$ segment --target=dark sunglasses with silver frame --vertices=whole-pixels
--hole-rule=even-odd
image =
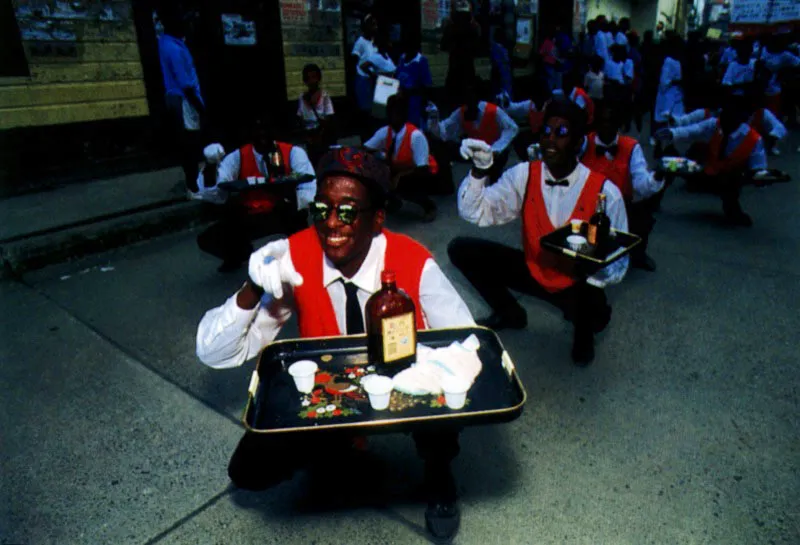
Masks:
[[[319,222],[326,221],[330,215],[331,211],[335,208],[338,219],[345,225],[350,225],[354,223],[360,213],[369,209],[372,207],[360,207],[354,204],[343,203],[334,207],[322,202],[314,201],[309,204],[309,210],[311,217],[314,222]]]

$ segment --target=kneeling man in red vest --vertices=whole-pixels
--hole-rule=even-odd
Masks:
[[[506,171],[494,185],[487,186],[487,171],[491,166],[492,155],[485,144],[472,140],[464,140],[461,153],[473,160],[473,167],[458,191],[458,209],[461,217],[479,226],[502,225],[522,217],[522,250],[483,239],[459,237],[453,240],[448,249],[451,261],[471,282],[493,310],[493,314],[477,323],[496,330],[506,328],[521,329],[527,327],[527,315],[509,289],[533,295],[557,305],[574,324],[573,361],[582,366],[594,360],[594,335],[607,327],[611,314],[604,290],[605,286],[620,282],[626,273],[629,261],[627,255],[589,278],[576,273],[572,262],[541,247],[540,238],[575,219],[587,221],[593,216],[600,193],[606,196],[606,212],[613,228],[627,232],[628,224],[624,201],[619,189],[603,175],[591,171],[577,160],[586,130],[586,113],[572,102],[560,97],[551,101],[545,109],[544,124],[540,143],[544,160],[522,163]]]
[[[307,226],[307,206],[316,193],[316,179],[299,185],[295,188],[270,186],[270,180],[277,176],[295,173],[315,175],[314,169],[305,151],[301,147],[275,140],[273,128],[269,120],[257,118],[253,123],[250,142],[224,157],[218,165],[214,158],[207,157],[207,164],[198,178],[198,197],[221,206],[219,220],[197,237],[199,249],[223,260],[219,272],[229,272],[237,269],[246,262],[253,250],[251,241],[274,233],[291,234]],[[217,183],[251,179],[253,183],[262,182],[261,186],[232,195],[218,187]],[[223,149],[217,144],[217,149]]]
[[[393,95],[387,102],[388,125],[378,130],[364,145],[368,150],[382,155],[391,171],[391,185],[397,196],[419,205],[424,211],[423,221],[430,222],[436,218],[436,205],[429,196],[437,184],[436,179],[439,172],[438,163],[430,153],[428,141],[422,131],[408,121],[408,100],[400,95]]]
[[[233,368],[254,357],[275,338],[292,313],[296,313],[302,338],[364,334],[364,307],[369,297],[381,288],[381,270],[395,270],[398,284],[415,302],[417,329],[474,326],[474,321],[466,305],[426,248],[410,238],[384,229],[384,207],[389,185],[389,170],[376,158],[362,150],[347,147],[329,151],[320,161],[320,186],[310,209],[314,225],[287,238],[271,242],[250,256],[249,278],[242,288],[221,306],[206,313],[198,327],[196,350],[201,361],[212,368]],[[312,461],[321,448],[317,441],[301,435],[279,439],[256,433],[245,433],[227,468],[234,484],[245,489],[263,489],[291,477],[293,471]],[[449,465],[459,450],[457,429],[445,428],[433,433],[414,433],[417,450],[425,462],[425,480],[429,504],[425,514],[428,528],[436,537],[450,537],[457,531],[459,518],[455,483]],[[352,445],[352,436],[326,439],[326,453]]]

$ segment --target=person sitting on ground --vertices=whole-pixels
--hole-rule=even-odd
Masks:
[[[306,152],[300,147],[276,140],[271,120],[264,118],[256,118],[251,126],[251,141],[226,156],[219,162],[221,147],[218,143],[207,148],[209,160],[198,178],[199,194],[211,201],[223,205],[220,220],[210,226],[198,236],[197,241],[201,250],[223,260],[218,270],[222,272],[230,272],[238,269],[249,257],[253,251],[252,240],[276,233],[291,234],[307,226],[307,207],[316,192],[316,180],[299,184],[295,187],[271,186],[269,179],[295,173],[315,176],[315,172]],[[246,180],[260,186],[232,195],[218,187],[218,183]]]
[[[656,263],[647,253],[650,234],[655,223],[653,215],[664,187],[663,175],[650,173],[641,145],[636,139],[620,134],[627,104],[620,100],[608,99],[600,103],[597,112],[596,132],[589,132],[580,161],[591,170],[602,174],[617,186],[624,199],[629,222],[630,232],[641,237],[642,241],[631,253],[631,266],[649,271],[655,271]]]
[[[588,221],[594,213],[601,193],[606,196],[606,212],[614,229],[628,231],[628,224],[623,198],[618,188],[601,174],[590,171],[578,158],[586,127],[585,112],[572,102],[562,98],[553,100],[546,106],[541,142],[543,161],[524,162],[506,171],[495,185],[487,186],[487,173],[492,164],[493,155],[489,146],[478,140],[464,140],[461,152],[473,161],[473,167],[462,183],[458,193],[458,211],[462,218],[481,227],[505,224],[522,217],[522,250],[488,240],[460,237],[453,240],[448,247],[450,260],[472,284],[492,309],[492,314],[477,323],[496,330],[507,328],[521,329],[527,326],[527,313],[508,289],[536,296],[560,307],[575,325],[572,358],[576,364],[587,365],[594,359],[594,335],[605,329],[610,319],[611,309],[607,302],[604,287],[621,281],[629,267],[627,255],[589,278],[577,273],[573,262],[549,252],[540,246],[540,238],[575,219]]]
[[[478,80],[466,85],[464,92],[464,104],[458,108],[447,118],[437,123],[433,123],[430,129],[432,135],[452,144],[459,144],[464,137],[482,140],[491,147],[494,155],[493,167],[491,175],[492,179],[497,179],[508,159],[509,153],[509,147],[519,130],[517,125],[504,110],[493,104],[480,100]],[[456,155],[454,149],[452,155]]]
[[[543,80],[539,80],[534,86],[532,98],[516,102],[510,101],[504,109],[508,114],[521,128],[527,126],[531,131],[520,131],[513,141],[513,148],[521,160],[528,160],[528,150],[531,144],[539,142],[541,129],[543,124],[544,108],[552,96],[548,86]]]
[[[317,64],[306,64],[302,72],[303,81],[308,90],[299,97],[297,115],[301,122],[306,144],[307,153],[313,165],[317,163],[319,159],[331,145],[337,143],[333,124],[334,108],[330,97],[326,91],[319,86],[322,80],[322,72]]]
[[[387,101],[387,113],[389,124],[378,130],[364,145],[367,150],[381,154],[391,170],[391,187],[398,197],[417,204],[423,209],[424,221],[429,222],[435,220],[437,207],[428,194],[438,184],[434,178],[438,175],[438,164],[429,151],[428,141],[422,131],[408,121],[408,100],[399,95],[394,95]]]
[[[750,115],[750,111],[743,97],[731,96],[725,100],[719,118],[712,117],[701,122],[686,126],[660,129],[656,134],[656,138],[665,143],[701,141],[708,144],[704,164],[703,175],[693,179],[693,185],[711,190],[721,197],[724,215],[731,225],[751,227],[752,218],[743,211],[740,202],[741,186],[746,175],[767,168],[767,159],[762,137],[746,123]]]
[[[217,369],[241,366],[274,340],[293,312],[297,313],[301,338],[364,334],[364,308],[369,297],[381,288],[381,270],[395,270],[398,285],[415,301],[417,329],[474,326],[472,314],[426,248],[410,238],[384,229],[384,206],[389,184],[389,171],[377,158],[359,149],[346,147],[329,151],[321,160],[319,190],[310,207],[313,226],[287,238],[272,241],[250,256],[249,277],[242,288],[220,306],[207,312],[199,324],[196,342],[197,355],[204,364]],[[259,491],[291,478],[295,470],[311,466],[320,446],[318,438],[300,434],[287,434],[284,438],[246,431],[232,457],[227,471],[236,487]],[[417,449],[425,464],[425,481],[428,504],[425,516],[428,529],[436,538],[449,538],[456,534],[460,518],[451,463],[459,451],[458,432],[448,427],[433,432],[413,433]],[[348,447],[354,438],[343,434],[326,438],[325,455],[343,454],[345,460],[355,455]],[[267,394],[277,400],[285,392],[272,390]],[[291,383],[287,387],[296,393]]]

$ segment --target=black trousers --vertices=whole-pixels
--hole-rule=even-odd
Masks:
[[[665,189],[661,189],[663,190],[647,199],[635,203],[626,201],[625,205],[628,218],[628,223],[630,232],[642,238],[642,243],[637,246],[631,253],[631,258],[635,260],[644,258],[649,244],[649,237],[656,222],[654,215],[660,205]]]
[[[165,117],[166,129],[165,133],[169,135],[168,145],[179,162],[184,173],[186,187],[193,191],[197,191],[197,180],[199,173],[199,164],[203,157],[203,132],[199,130],[185,130],[181,98],[171,96],[167,98]]]
[[[723,211],[726,216],[735,216],[743,213],[740,203],[741,190],[743,183],[743,172],[730,173],[715,175],[700,174],[687,179],[689,186],[696,190],[710,193],[718,195],[722,202]]]
[[[355,435],[332,432],[325,436],[316,434],[312,437],[300,434],[290,434],[283,438],[246,431],[229,461],[228,475],[237,487],[250,490],[263,490],[292,478],[295,471],[313,467],[319,460],[321,451],[325,452],[326,464],[330,464],[329,457],[339,455],[346,457],[352,452]],[[456,500],[456,487],[450,468],[451,463],[460,451],[457,429],[446,428],[412,433],[418,455],[425,463],[425,483],[428,501],[452,502]]]
[[[415,171],[401,178],[394,192],[395,196],[418,205],[425,211],[437,210],[435,202],[428,196],[434,193],[437,185],[437,177],[429,173],[419,172]]]
[[[221,206],[219,220],[198,235],[197,242],[201,250],[231,264],[240,264],[246,262],[253,251],[252,240],[274,234],[291,235],[307,226],[307,210],[297,210],[290,206],[275,209],[271,212],[260,214],[249,214],[239,203],[233,202]]]
[[[563,311],[566,318],[573,322],[577,332],[600,331],[610,319],[610,311],[604,290],[587,284],[584,280],[578,281],[571,287],[556,293],[549,292],[532,277],[526,263],[524,251],[487,240],[459,236],[448,245],[448,254],[451,261],[472,284],[495,312],[507,316],[514,316],[525,312],[509,290],[513,290],[537,297],[554,305]]]

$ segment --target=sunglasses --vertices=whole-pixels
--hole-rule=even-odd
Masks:
[[[570,135],[570,129],[568,125],[559,125],[556,129],[556,137],[565,137]],[[548,137],[552,135],[553,131],[552,127],[546,124],[543,128],[543,135]]]
[[[335,208],[338,219],[345,225],[352,225],[355,221],[360,213],[370,208],[361,208],[352,204],[340,204],[334,207],[322,202],[314,201],[309,204],[310,214],[314,222],[321,222],[326,221],[329,217],[333,208]]]

